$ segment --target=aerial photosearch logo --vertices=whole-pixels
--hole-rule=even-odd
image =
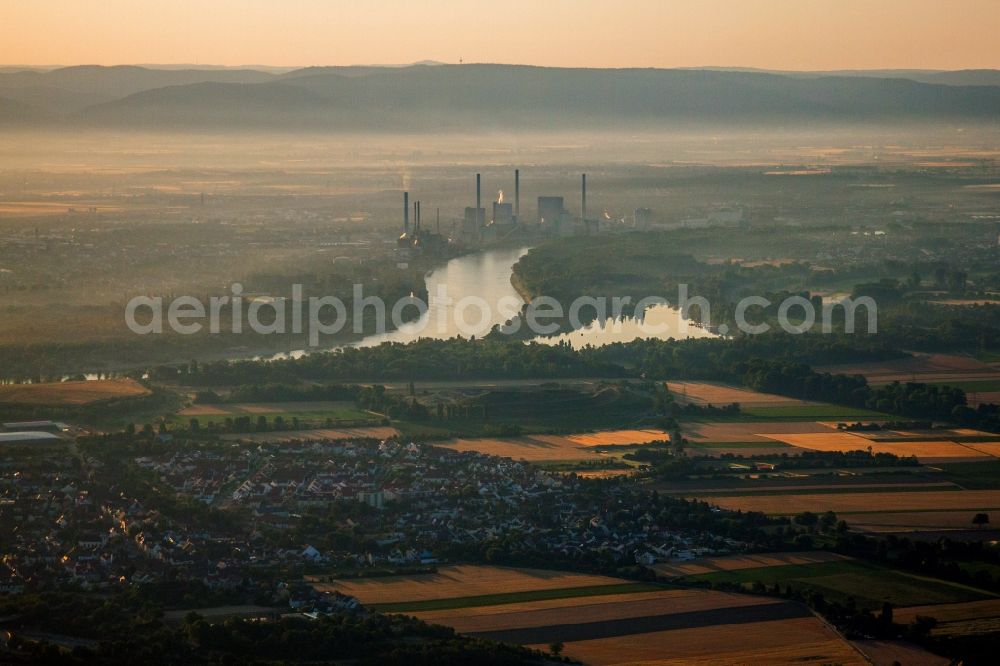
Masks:
[[[685,337],[688,326],[698,326],[724,336],[736,334],[758,335],[778,328],[789,334],[797,335],[817,330],[827,334],[835,332],[834,321],[840,321],[842,333],[854,334],[863,312],[865,334],[877,333],[877,303],[869,296],[819,303],[799,295],[787,296],[777,303],[761,295],[744,296],[731,307],[731,323],[713,324],[711,302],[704,296],[690,296],[688,284],[680,284],[675,301],[655,295],[636,300],[628,296],[580,296],[567,305],[552,296],[539,296],[526,303],[515,297],[503,297],[495,304],[475,295],[452,300],[445,285],[439,285],[430,303],[412,295],[388,303],[379,296],[365,295],[363,285],[355,283],[348,301],[333,295],[305,297],[302,284],[292,284],[291,296],[245,296],[241,283],[234,283],[227,294],[203,299],[188,294],[167,300],[160,296],[136,296],[127,302],[124,315],[128,329],[138,335],[163,334],[166,330],[182,335],[254,332],[259,335],[307,334],[309,346],[320,346],[322,338],[348,331],[357,335],[380,334],[406,327],[408,332],[421,337],[482,336],[493,330],[511,336],[528,332],[532,336],[553,336],[567,326],[576,331],[595,321],[608,321],[613,326],[631,318],[641,337]],[[679,331],[645,316],[653,308],[671,308],[679,312]],[[766,312],[774,312],[772,317],[762,316]]]

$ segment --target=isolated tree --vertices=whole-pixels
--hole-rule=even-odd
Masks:
[[[551,654],[556,657],[560,656],[565,645],[561,642],[555,642],[549,645]]]
[[[980,528],[989,524],[990,522],[989,515],[986,513],[978,513],[974,515],[972,520],[972,524]]]

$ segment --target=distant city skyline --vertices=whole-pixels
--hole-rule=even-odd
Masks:
[[[488,62],[567,67],[746,67],[787,70],[1000,68],[995,32],[1000,23],[1000,2],[993,0],[620,0],[548,0],[544,3],[515,0],[496,3],[451,0],[342,2],[335,0],[294,0],[282,3],[270,0],[175,0],[167,4],[145,0],[107,0],[98,4],[57,0],[35,3],[0,0],[0,65],[159,64],[298,67],[316,65],[403,64],[426,60],[445,62]]]

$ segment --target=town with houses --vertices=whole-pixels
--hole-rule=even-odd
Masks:
[[[0,590],[13,594],[41,581],[95,590],[182,580],[199,582],[207,589],[249,593],[270,605],[285,598],[289,607],[353,603],[294,584],[303,574],[430,567],[476,553],[487,561],[519,556],[606,563],[613,567],[686,559],[744,549],[747,544],[696,528],[679,528],[676,515],[643,502],[632,485],[545,471],[530,464],[499,457],[394,440],[305,440],[248,446],[225,441],[213,446],[148,446],[144,454],[118,459],[119,450],[82,447],[79,457],[67,457],[65,449],[55,448],[30,462],[5,450],[0,456],[0,528],[5,546],[0,574]]]

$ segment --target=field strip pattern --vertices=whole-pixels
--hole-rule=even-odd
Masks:
[[[487,566],[457,565],[440,568],[437,573],[323,581],[312,577],[313,586],[322,591],[337,591],[357,597],[364,604],[397,604],[408,602],[463,598],[511,593],[599,586],[613,586],[629,582],[622,579],[604,576],[531,569],[519,569]]]
[[[710,625],[732,625],[812,617],[811,613],[802,605],[789,602],[774,603],[645,616],[637,616],[588,622],[579,622],[542,626],[526,626],[514,629],[474,632],[462,632],[477,637],[506,642],[529,644],[590,640],[681,629],[695,628]]]
[[[413,613],[416,617],[431,622],[447,624],[462,632],[478,632],[563,624],[569,612],[574,619],[581,622],[593,622],[647,615],[662,615],[680,612],[694,612],[713,609],[754,606],[776,603],[775,599],[700,590],[686,590],[682,589],[607,595],[602,597],[568,598],[511,603],[473,608],[453,609]]]

